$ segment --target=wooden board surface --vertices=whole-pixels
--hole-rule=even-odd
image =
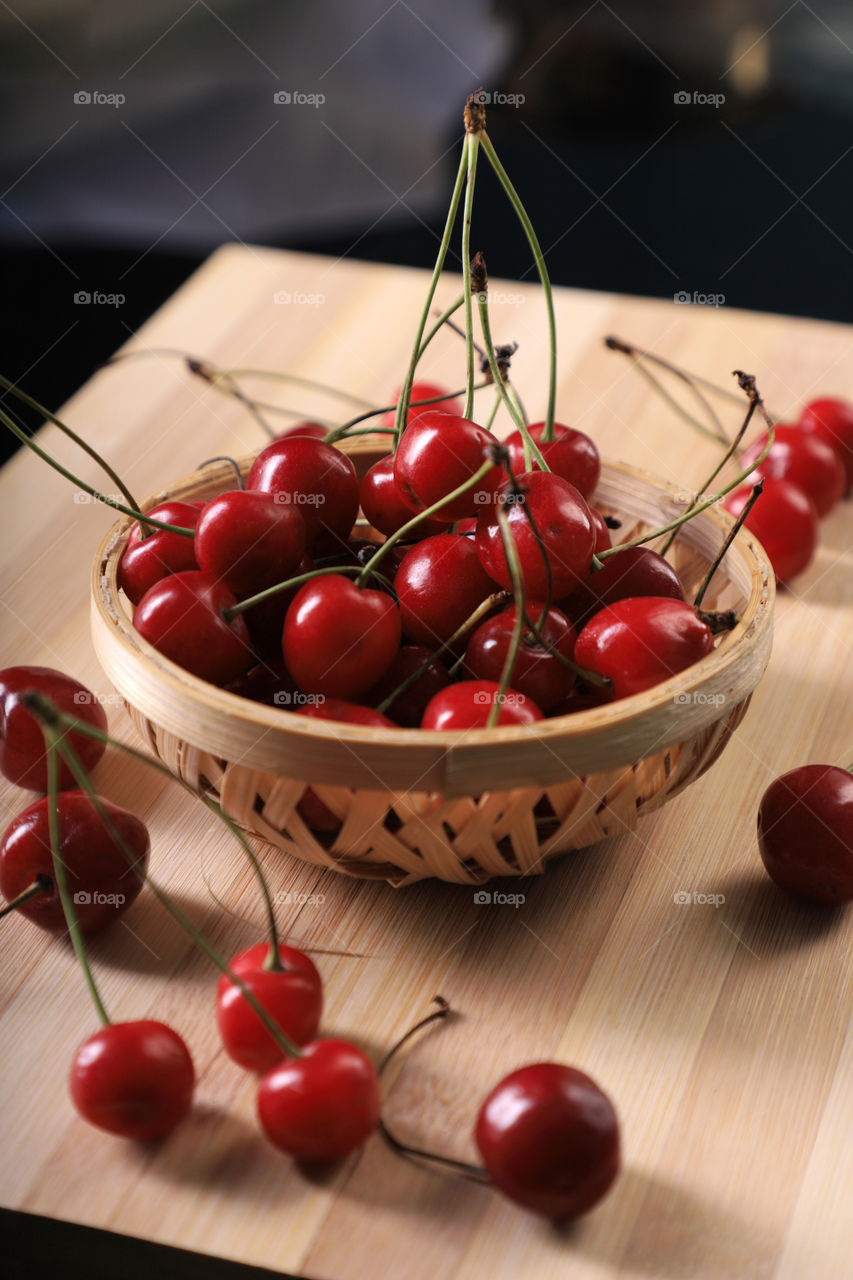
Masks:
[[[408,1280],[643,1277],[832,1278],[852,1277],[850,1211],[853,1096],[851,913],[823,913],[791,904],[762,876],[753,835],[758,798],[774,775],[799,763],[853,761],[851,650],[853,508],[848,504],[827,519],[815,564],[778,601],[774,656],[745,722],[712,772],[632,834],[566,858],[541,877],[503,887],[526,895],[522,905],[477,904],[472,889],[428,883],[403,891],[320,873],[272,854],[267,859],[283,929],[297,942],[339,953],[318,956],[327,989],[326,1031],[355,1036],[377,1055],[442,992],[460,1015],[413,1046],[388,1080],[388,1117],[409,1140],[466,1157],[478,1101],[505,1072],[529,1060],[559,1058],[593,1073],[615,1100],[624,1126],[625,1170],[609,1199],[571,1231],[559,1233],[486,1190],[404,1164],[374,1138],[361,1155],[322,1180],[309,1181],[261,1140],[253,1117],[254,1085],[220,1050],[212,1015],[215,977],[148,893],[91,950],[107,1005],[115,1018],[161,1017],[185,1034],[198,1067],[197,1103],[189,1120],[157,1149],[132,1146],[90,1130],[72,1111],[64,1083],[71,1054],[96,1023],[71,954],[20,919],[3,922],[0,1018],[4,1046],[2,1203],[9,1206],[328,1280],[406,1276]],[[680,424],[601,338],[613,331],[723,382],[736,367],[755,373],[769,405],[782,415],[816,393],[853,393],[853,329],[796,319],[559,290],[559,417],[592,433],[602,450],[694,490],[710,468],[716,449]],[[140,331],[135,347],[182,347],[231,367],[277,368],[332,382],[381,404],[401,379],[425,285],[422,273],[231,246],[222,250]],[[89,643],[87,586],[91,553],[112,517],[30,456],[16,456],[2,475],[2,663],[54,664],[103,694],[114,731],[133,735]],[[263,444],[258,428],[239,406],[206,388],[172,359],[154,357],[100,372],[66,407],[65,418],[105,453],[136,492],[143,495],[216,453],[243,454]],[[232,952],[260,936],[261,913],[237,847],[191,799],[140,765],[108,757],[98,770],[99,789],[149,823],[153,869],[218,944]],[[537,289],[494,285],[496,339],[520,341],[515,379],[532,417],[545,408],[545,318]],[[461,383],[462,344],[449,332],[433,343],[422,371],[450,385]],[[269,398],[331,417],[335,401],[269,383]],[[50,428],[43,442],[91,481],[97,471]],[[5,782],[0,790],[4,826],[30,799]]]

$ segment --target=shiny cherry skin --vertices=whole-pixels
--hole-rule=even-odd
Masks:
[[[458,416],[462,414],[462,405],[458,399],[447,395],[445,388],[426,382],[414,382],[411,391],[407,422],[410,423],[426,410],[430,410]],[[394,410],[385,414],[381,424],[385,428],[391,430],[395,428],[396,414]],[[411,401],[426,401],[440,395],[447,397],[428,405],[412,405]],[[395,404],[399,402],[400,387],[395,393]]]
[[[132,529],[118,566],[117,583],[134,605],[138,604],[145,592],[156,583],[172,573],[198,568],[193,539],[163,530],[155,530],[142,539],[139,523]],[[148,514],[167,523],[195,530],[201,514],[201,504],[171,501],[152,508]]]
[[[78,1113],[91,1124],[116,1136],[145,1141],[161,1138],[171,1132],[190,1110],[195,1082],[193,1062],[185,1043],[173,1029],[158,1021],[142,1020],[133,1022],[108,1024],[84,1042],[76,1052],[71,1069],[69,1084],[71,1099]]]
[[[394,577],[394,588],[398,598],[404,634],[414,643],[433,649],[447,641],[484,600],[496,591],[496,585],[484,570],[472,539],[460,535],[447,533],[424,539],[407,552]]]
[[[359,589],[351,579],[334,574],[313,579],[299,589],[287,613],[282,642],[284,659],[298,686],[305,692],[351,700],[363,693],[383,675],[395,656],[401,640],[400,613],[391,595],[369,588]]]
[[[546,562],[550,565],[552,596],[557,599],[573,590],[586,575],[590,567],[595,541],[594,527],[588,506],[578,491],[560,476],[536,470],[518,477],[522,492],[517,498],[505,487],[495,501],[506,499],[505,510],[516,548],[526,591],[533,599],[544,599],[549,595]],[[505,556],[501,529],[492,505],[481,510],[476,533],[476,547],[485,571],[502,586],[511,589],[511,580]],[[544,545],[544,556],[533,533],[528,515],[532,517]]]
[[[590,506],[589,511],[593,526],[594,538],[594,549],[596,556],[602,551],[610,549],[612,545],[611,533],[603,515],[596,509]]]
[[[433,411],[422,412],[404,431],[395,454],[394,473],[396,483],[405,500],[419,510],[429,507],[469,480],[488,459],[488,451],[494,446],[494,439],[489,432],[464,417]],[[501,468],[495,465],[477,485],[441,508],[442,516],[450,522],[476,514],[482,505],[488,504],[503,475]]]
[[[813,433],[836,450],[845,468],[846,491],[853,489],[853,405],[849,402],[838,398],[824,397],[809,402],[802,411],[798,424],[801,430]]]
[[[767,457],[757,466],[754,474],[788,481],[798,487],[812,500],[819,517],[825,517],[839,501],[845,489],[845,468],[837,452],[816,434],[804,431],[798,426],[785,424],[776,426],[773,444]],[[744,469],[757,459],[767,443],[767,432],[744,451],[742,462]]]
[[[278,950],[281,967],[273,970],[266,966],[271,952],[269,943],[263,942],[243,951],[231,960],[229,966],[289,1039],[301,1046],[316,1037],[323,1008],[323,990],[320,975],[310,958],[299,950],[280,944]],[[216,1004],[217,1024],[226,1052],[237,1064],[250,1071],[265,1072],[286,1055],[246,1000],[241,990],[224,973],[219,979]]]
[[[601,608],[622,599],[644,596],[665,597],[684,601],[684,593],[679,578],[670,564],[659,554],[646,547],[634,547],[623,550],[604,560],[602,568],[594,573],[591,569],[582,585],[562,602],[569,615],[578,622],[586,620]]]
[[[766,478],[762,492],[746,519],[745,526],[760,542],[772,565],[777,581],[781,584],[789,582],[810,564],[818,543],[819,533],[819,519],[812,500],[794,484],[786,480]],[[726,511],[735,518],[740,514],[750,497],[752,490],[747,486],[741,486],[728,495],[724,503]]]
[[[222,686],[229,684],[247,670],[254,662],[245,620],[239,613],[229,623],[223,616],[223,611],[237,603],[236,598],[223,583],[200,571],[185,571],[168,576],[148,590],[135,611],[133,622],[135,629],[162,654],[197,677]]]
[[[257,1108],[261,1127],[271,1144],[298,1161],[313,1163],[339,1161],[363,1145],[376,1128],[381,1114],[381,1098],[378,1078],[371,1062],[359,1047],[339,1039],[319,1039],[306,1044],[301,1058],[283,1060],[262,1076],[257,1095]]]
[[[493,704],[500,693],[499,683],[485,680],[471,680],[452,684],[433,697],[424,714],[421,727],[426,730],[457,731],[486,728]],[[497,726],[529,725],[543,718],[543,713],[533,700],[515,689],[508,688],[501,700]]]
[[[548,713],[568,696],[575,684],[576,674],[525,630],[510,677],[512,687],[533,700],[543,713]],[[465,655],[465,668],[473,679],[498,682],[511,646],[518,608],[514,603],[481,624],[470,637]],[[539,626],[544,638],[551,647],[571,662],[577,637],[575,629],[559,609],[551,607],[543,621],[544,603],[527,602],[527,612],[531,620]]]
[[[306,421],[294,425],[276,434],[277,440],[295,437],[305,437],[322,440],[329,434],[330,428],[314,422]]]
[[[555,1222],[569,1221],[591,1210],[610,1189],[620,1170],[620,1139],[618,1118],[610,1099],[591,1078],[579,1070],[557,1063],[539,1063],[522,1067],[504,1078],[487,1097],[476,1120],[475,1141],[491,1180],[501,1192],[516,1203]]]
[[[544,422],[530,424],[528,429],[530,436],[538,446],[551,472],[559,475],[570,483],[587,499],[594,493],[600,477],[601,463],[599,452],[593,441],[585,433],[559,423],[554,423],[554,440],[543,444],[541,438],[545,426]],[[510,453],[510,463],[514,473],[519,474],[525,471],[523,438],[520,431],[514,431],[505,441]],[[539,463],[531,456],[531,470],[539,470]]]
[[[298,508],[305,524],[309,551],[323,534],[346,539],[357,516],[359,487],[355,470],[349,458],[339,450],[317,439],[301,435],[274,440],[255,459],[247,480],[247,489],[278,495],[280,500]]]
[[[835,766],[816,764],[797,768],[778,777],[765,791],[758,810],[758,843],[764,866],[775,883],[794,896],[818,904],[836,906],[853,901],[853,773]]]
[[[204,506],[195,533],[195,552],[199,568],[212,577],[220,579],[238,598],[244,599],[293,576],[306,550],[306,530],[300,509],[288,503],[279,502],[277,495],[250,490],[232,490],[217,496]]]
[[[372,527],[389,536],[395,532],[414,517],[416,510],[404,497],[397,485],[394,473],[394,456],[390,455],[375,463],[365,474],[360,487],[360,500],[362,511]],[[445,530],[450,522],[439,517],[430,517],[422,521],[412,533],[412,537],[424,537]]]
[[[109,835],[88,795],[80,791],[65,791],[58,794],[60,849],[81,930],[93,935],[109,925],[132,904],[143,886],[150,846],[147,828],[138,817],[102,798],[103,809],[136,856],[136,867],[131,867],[120,845]],[[49,828],[49,797],[43,797],[19,814],[8,827],[0,843],[0,890],[8,901],[18,896],[40,875],[50,881],[50,890],[33,898],[17,909],[18,913],[50,933],[66,933],[67,926],[54,877]]]
[[[698,618],[693,608],[684,601],[660,597],[640,597],[619,600],[596,613],[580,632],[575,648],[575,660],[580,667],[606,677],[611,681],[614,698],[628,697],[655,686],[697,662],[713,649],[713,636],[708,626]]]
[[[385,713],[390,720],[400,726],[414,728],[420,725],[426,707],[433,696],[450,683],[450,676],[440,661],[428,647],[417,645],[403,645],[385,674],[364,696],[369,703],[376,705],[382,702],[407,679],[416,673],[421,672],[411,685],[395,698]]]
[[[54,669],[36,666],[16,666],[0,670],[0,772],[10,781],[23,788],[41,792],[47,792],[47,759],[42,731],[38,722],[22,702],[21,695],[28,691],[38,692],[53,702],[59,710],[104,733],[108,726],[103,707],[94,694],[76,680]],[[78,733],[69,733],[66,740],[76,753],[88,774],[104,755],[105,744]],[[65,790],[75,786],[72,773],[63,760],[59,763],[59,789]]]

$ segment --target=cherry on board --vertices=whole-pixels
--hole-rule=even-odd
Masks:
[[[457,731],[485,728],[496,700],[500,694],[500,687],[497,682],[482,680],[470,680],[453,684],[436,694],[426,708],[421,727],[426,730]],[[515,689],[508,688],[500,700],[497,726],[530,725],[543,718],[542,712],[533,700]]]
[[[300,509],[291,504],[278,501],[278,495],[256,491],[239,489],[222,493],[204,505],[195,531],[194,546],[199,569],[220,580],[239,598],[246,598],[293,576],[306,550],[306,530]]]
[[[550,471],[571,483],[585,499],[590,498],[596,489],[600,476],[601,462],[598,449],[589,436],[582,432],[559,423],[554,422],[554,437],[552,441],[543,443],[541,438],[545,427],[544,421],[528,426],[529,435],[538,446]],[[507,437],[505,443],[510,453],[510,466],[516,474],[525,472],[524,444],[521,432],[517,430]],[[532,455],[530,470],[539,470],[539,464]]]
[[[512,687],[533,700],[543,713],[548,713],[568,696],[575,683],[576,673],[545,647],[525,628],[512,671],[509,677]],[[476,680],[499,681],[507,655],[511,647],[517,615],[517,606],[513,603],[481,624],[472,634],[465,653],[465,669]],[[570,661],[573,657],[576,637],[575,629],[562,612],[554,607],[549,609],[543,620],[544,603],[528,602],[527,609],[528,616],[540,629],[547,644]]]
[[[281,944],[278,949],[281,969],[266,968],[271,944],[264,942],[246,949],[232,959],[229,966],[289,1039],[298,1045],[305,1044],[317,1035],[323,1004],[322,980],[312,960],[298,949]],[[235,986],[225,973],[218,981],[216,1007],[217,1024],[226,1052],[239,1065],[250,1071],[266,1071],[284,1057],[284,1051],[248,1003],[239,987]]]
[[[142,1020],[106,1025],[84,1042],[76,1052],[71,1069],[69,1084],[71,1099],[79,1114],[91,1124],[114,1135],[147,1142],[163,1137],[174,1129],[190,1110],[195,1082],[195,1073],[192,1059],[183,1040],[173,1029],[158,1021]]]
[[[409,410],[407,416],[407,424],[411,422],[427,410],[437,411],[457,416],[462,414],[462,405],[457,398],[447,395],[445,388],[426,382],[414,382],[411,389]],[[391,409],[382,419],[382,426],[389,430],[395,429],[396,411]],[[410,401],[425,401],[437,396],[445,396],[445,398],[428,405],[412,405]],[[395,393],[395,406],[399,401],[400,387]]]
[[[489,432],[464,417],[428,410],[418,415],[404,431],[395,454],[394,473],[396,483],[405,500],[419,510],[429,507],[472,478],[487,460],[495,441]],[[442,507],[442,516],[450,521],[476,514],[480,507],[489,502],[504,473],[496,463],[478,484]]]
[[[21,700],[21,695],[28,691],[38,692],[53,702],[59,710],[102,732],[107,730],[107,718],[101,704],[93,693],[73,678],[51,668],[35,666],[16,666],[0,670],[0,771],[10,781],[23,788],[43,792],[47,791],[47,758],[43,734],[39,724]],[[103,756],[106,744],[74,732],[69,732],[63,737],[77,755],[88,774]],[[64,790],[74,787],[73,775],[63,759],[59,762],[59,789]]]
[[[285,1059],[270,1069],[261,1079],[257,1096],[257,1108],[261,1127],[271,1144],[296,1160],[311,1163],[339,1161],[359,1148],[375,1130],[381,1114],[381,1095],[376,1071],[364,1052],[352,1043],[338,1039],[319,1039],[306,1044],[299,1059]]]
[[[134,612],[133,624],[136,630],[161,653],[195,676],[221,686],[228,685],[246,671],[254,662],[247,626],[240,613],[228,622],[223,615],[224,610],[236,604],[236,597],[222,582],[198,570],[175,573],[157,583],[147,591]]]
[[[793,895],[814,903],[835,906],[853,901],[853,775],[849,770],[829,765],[815,764],[797,768],[778,777],[764,792],[758,811],[758,839],[760,853],[767,872],[777,885]]]
[[[88,796],[79,790],[58,793],[59,852],[66,869],[78,919],[83,933],[96,933],[110,924],[132,904],[143,886],[149,851],[148,830],[138,817],[102,798],[101,803],[108,816],[136,856],[135,867],[131,867],[121,847],[112,839]],[[49,797],[43,797],[21,812],[10,824],[0,842],[0,890],[9,902],[33,884],[38,874],[50,882],[50,889],[20,906],[17,912],[48,932],[65,933],[67,926],[54,876],[49,829]]]
[[[618,600],[597,612],[580,632],[575,647],[575,660],[580,667],[611,680],[612,694],[616,699],[637,694],[660,683],[697,662],[713,649],[713,636],[710,629],[685,601],[661,597],[638,597]]]
[[[306,692],[346,699],[355,699],[379,679],[390,665],[400,645],[401,633],[400,613],[394,600],[387,593],[368,588],[359,589],[353,581],[338,574],[331,574],[311,580],[300,588],[288,610],[284,626],[282,645],[285,662],[298,686]]]
[[[774,441],[766,458],[756,467],[754,475],[784,480],[796,485],[812,500],[819,517],[826,516],[839,501],[845,489],[846,480],[844,466],[836,450],[816,434],[803,430],[798,426],[785,424],[776,426]],[[744,451],[742,458],[743,470],[751,465],[760,455],[767,443],[767,432]]]
[[[589,1211],[606,1195],[620,1170],[620,1139],[618,1118],[610,1099],[586,1073],[558,1063],[536,1063],[516,1070],[501,1081],[484,1101],[476,1121],[475,1140],[492,1183],[507,1197],[520,1205],[558,1223],[571,1220]]]
[[[288,503],[298,509],[305,523],[309,551],[323,534],[345,539],[352,528],[358,511],[358,480],[351,460],[339,450],[319,440],[303,435],[298,435],[272,441],[255,459],[247,479],[247,489],[278,495],[279,501]]]
[[[198,568],[193,539],[164,530],[155,529],[143,538],[138,522],[132,529],[118,565],[117,578],[118,585],[133,604],[137,605],[149,588],[165,577],[176,572]],[[201,504],[170,500],[153,508],[147,514],[166,523],[194,530],[201,516]]]
[[[455,534],[446,533],[423,539],[408,551],[394,577],[394,588],[398,598],[404,633],[411,642],[433,649],[447,641],[483,601],[496,591],[496,586],[484,569],[471,539]]]
[[[846,491],[853,489],[853,405],[842,399],[830,397],[822,397],[809,402],[803,410],[799,420],[799,427],[804,431],[813,433],[836,450],[845,468]]]
[[[763,490],[745,520],[745,526],[759,541],[767,554],[779,583],[788,583],[810,564],[818,543],[819,533],[819,520],[813,502],[798,486],[786,480],[766,478]],[[741,486],[728,495],[724,504],[726,511],[735,518],[739,515],[751,497],[752,489],[748,486]]]

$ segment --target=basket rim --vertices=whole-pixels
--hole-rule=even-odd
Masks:
[[[706,685],[721,686],[748,657],[756,675],[738,701],[754,688],[769,657],[776,580],[766,554],[753,536],[741,528],[727,554],[739,556],[751,579],[750,595],[737,626],[702,660],[651,689],[616,702],[524,725],[460,731],[368,727],[306,717],[285,708],[266,706],[203,681],[162,655],[133,628],[130,612],[116,585],[116,569],[134,518],[124,515],[102,537],[91,568],[92,632],[98,657],[121,694],[138,707],[137,701],[127,692],[126,663],[144,677],[150,691],[157,685],[157,701],[193,702],[203,712],[290,742],[295,754],[291,776],[302,777],[299,757],[304,748],[343,743],[363,765],[365,751],[378,745],[396,757],[373,786],[385,790],[397,786],[383,775],[410,774],[413,761],[403,766],[406,756],[431,757],[433,782],[436,768],[442,777],[452,771],[453,753],[461,750],[468,761],[472,752],[482,757],[479,764],[488,768],[488,755],[538,743],[551,750],[583,743],[592,734],[613,736],[614,746],[630,726],[674,703],[684,703],[684,732],[660,743],[662,748],[718,721],[733,705],[696,699]],[[140,509],[147,510],[169,497],[218,486],[234,472],[225,465],[192,472],[146,498]],[[602,475],[620,475],[645,484],[657,494],[675,500],[676,486],[632,465],[602,457]],[[732,519],[715,505],[696,519],[715,526],[722,540],[731,530]],[[365,436],[351,442],[345,452],[354,455],[387,452],[382,439]],[[193,746],[216,753],[214,748],[176,729]],[[327,781],[317,775],[316,752],[313,771],[306,763],[305,780]],[[255,455],[237,461],[243,472],[250,467]],[[115,652],[116,641],[124,654],[122,661]],[[412,789],[412,783],[400,783],[400,790]]]

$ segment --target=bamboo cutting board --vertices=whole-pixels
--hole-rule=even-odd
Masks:
[[[852,1276],[850,1195],[853,1178],[853,1060],[851,958],[853,912],[824,913],[788,902],[762,874],[754,840],[760,793],[776,774],[801,762],[853,762],[851,647],[853,509],[848,503],[824,522],[817,560],[778,600],[774,657],[746,718],[714,770],[632,834],[569,856],[540,877],[503,887],[525,894],[522,905],[476,903],[473,890],[428,882],[403,891],[317,872],[270,852],[265,859],[289,940],[317,949],[327,991],[326,1032],[354,1036],[377,1055],[425,1011],[437,991],[450,999],[459,1016],[411,1044],[388,1080],[387,1118],[405,1139],[466,1158],[474,1155],[469,1135],[480,1099],[506,1071],[533,1059],[558,1058],[590,1072],[614,1098],[624,1127],[625,1169],[607,1201],[574,1228],[560,1233],[482,1188],[403,1163],[374,1138],[359,1157],[311,1182],[261,1140],[253,1117],[254,1083],[225,1057],[214,1030],[214,975],[148,893],[91,950],[106,1004],[115,1018],[161,1017],[186,1036],[199,1072],[197,1103],[189,1120],[158,1148],[132,1146],[91,1130],[73,1114],[64,1083],[73,1050],[97,1025],[70,951],[17,918],[2,923],[3,1120],[7,1158],[0,1173],[0,1200],[16,1208],[325,1280],[404,1276],[409,1280],[653,1277],[795,1280]],[[725,383],[734,367],[754,373],[770,407],[783,415],[817,393],[853,394],[853,328],[807,321],[559,289],[559,417],[593,434],[601,449],[692,491],[710,470],[716,448],[681,424],[601,337],[614,332]],[[277,368],[333,383],[381,404],[401,379],[425,287],[424,273],[231,246],[219,251],[129,343],[136,348],[180,347],[229,367]],[[67,669],[104,696],[113,731],[131,740],[131,729],[98,667],[89,641],[87,587],[91,554],[112,517],[30,456],[16,456],[1,476],[3,664],[35,663]],[[99,447],[138,495],[150,492],[217,453],[244,454],[264,443],[252,418],[163,355],[101,371],[64,410],[65,420]],[[143,817],[152,832],[152,869],[219,946],[231,953],[259,938],[263,916],[235,843],[189,797],[139,764],[107,757],[96,774],[101,792]],[[495,340],[520,342],[513,375],[532,417],[545,409],[546,323],[538,289],[494,284]],[[434,342],[421,372],[451,387],[462,383],[463,346],[448,332]],[[269,382],[264,398],[334,417],[334,400]],[[44,445],[91,482],[97,470],[50,427]],[[31,800],[4,782],[0,795],[4,825]],[[740,411],[721,406],[731,430]]]

